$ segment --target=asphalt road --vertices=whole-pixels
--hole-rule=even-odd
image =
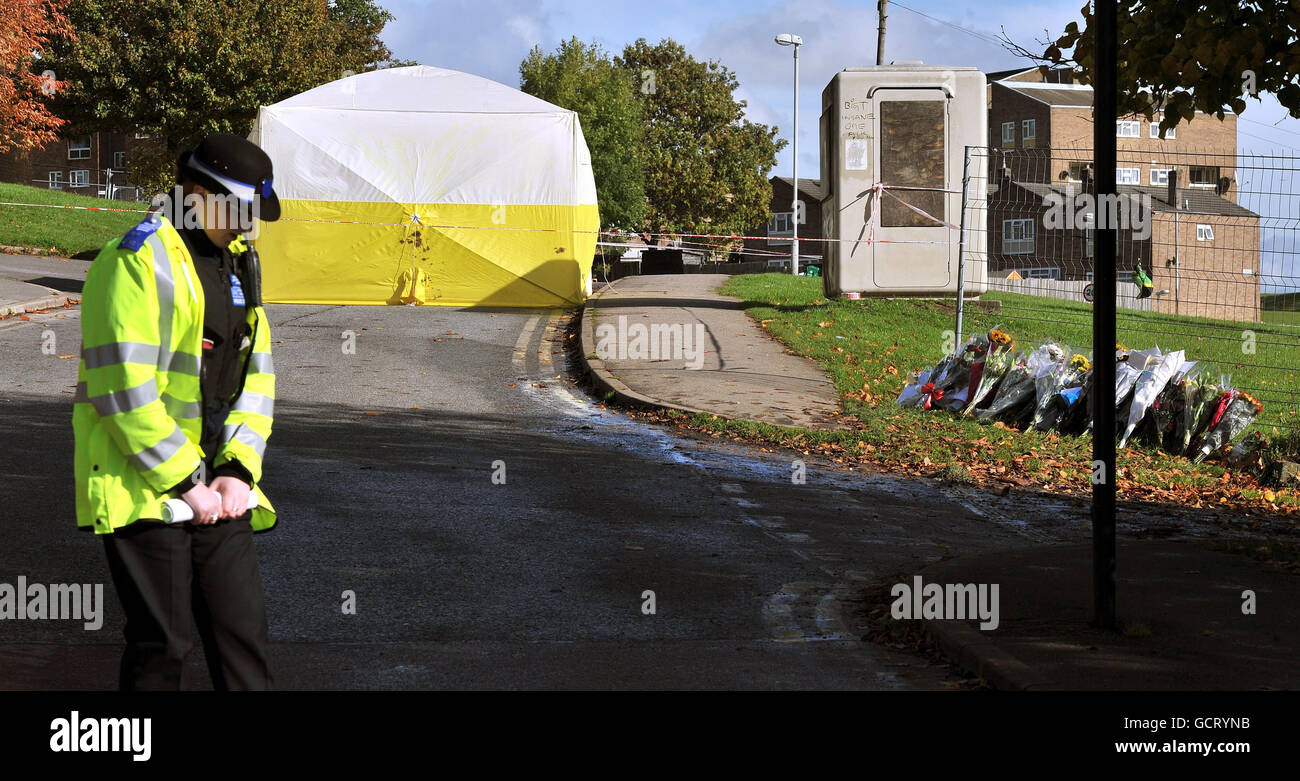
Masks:
[[[567,688],[936,688],[946,686],[945,672],[860,640],[852,600],[864,579],[908,571],[944,557],[1055,540],[1086,540],[1086,519],[1044,507],[1036,522],[1002,520],[1002,514],[927,481],[827,472],[810,463],[805,485],[792,484],[790,458],[693,440],[602,408],[566,381],[559,312],[392,307],[270,306],[279,397],[263,485],[282,521],[257,542],[268,606],[277,684],[288,689]],[[0,688],[113,689],[123,621],[97,539],[74,528],[70,412],[77,360],[80,342],[76,309],[0,322],[3,508],[0,518],[0,583],[104,583],[107,606],[103,629],[87,631],[76,621],[0,621]],[[0,273],[60,278],[73,288],[85,262],[0,258]],[[341,608],[348,591],[355,593],[355,615]],[[654,613],[644,612],[647,591],[654,591]]]

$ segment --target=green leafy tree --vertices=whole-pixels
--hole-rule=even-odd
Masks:
[[[1261,93],[1272,92],[1293,117],[1300,117],[1300,3],[1284,0],[1254,0],[1248,4],[1232,0],[1142,0],[1120,0],[1117,14],[1119,115],[1142,114],[1150,119],[1158,107],[1163,107],[1161,133],[1183,120],[1190,121],[1197,109],[1222,119],[1227,108],[1240,115],[1246,110],[1246,96],[1258,100]],[[1007,41],[1011,49],[1047,63],[1042,67],[1061,66],[1076,68],[1083,83],[1091,83],[1094,65],[1095,28],[1093,11],[1087,3],[1082,7],[1083,29],[1074,21],[1068,23],[1063,34],[1039,56]]]
[[[740,233],[753,225],[765,223],[770,217],[771,187],[769,177],[779,151],[787,142],[776,137],[777,128],[751,122],[743,116],[746,103],[733,98],[738,82],[733,73],[716,61],[701,62],[691,57],[681,45],[668,38],[653,46],[640,39],[626,47],[614,64],[635,76],[638,96],[645,109],[645,129],[642,150],[648,204],[645,225],[650,232],[715,232]]]
[[[591,156],[602,225],[605,229],[639,229],[644,219],[646,210],[644,180],[640,147],[644,133],[642,105],[634,93],[632,79],[626,71],[616,68],[608,55],[595,43],[586,46],[575,37],[562,43],[554,54],[546,54],[535,46],[520,66],[521,91],[577,113]]]
[[[133,151],[127,165],[132,179],[147,192],[163,189],[170,183],[177,154],[211,132],[249,133],[258,108],[341,77],[346,70],[359,71],[379,66],[389,53],[377,36],[389,17],[370,0],[336,0],[332,7],[319,0],[141,0],[73,0],[64,11],[78,35],[75,40],[51,44],[45,61],[67,85],[53,101],[54,111],[69,121],[71,132],[106,131],[148,133],[150,142]]]

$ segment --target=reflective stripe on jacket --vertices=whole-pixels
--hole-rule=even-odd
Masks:
[[[165,492],[201,466],[202,401],[199,380],[204,302],[191,257],[179,233],[160,214],[153,213],[131,231],[105,245],[88,270],[81,303],[82,350],[73,414],[77,523],[102,535],[140,519],[160,519]],[[271,430],[274,394],[269,328],[262,307],[249,307],[246,315],[254,338],[244,353],[249,362],[245,383],[228,416],[213,466],[235,459],[252,475],[258,506],[251,514],[254,531],[273,527],[276,514],[259,487],[265,446]],[[230,250],[242,251],[242,240],[237,240]]]

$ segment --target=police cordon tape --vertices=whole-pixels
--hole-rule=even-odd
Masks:
[[[428,228],[442,230],[484,230],[587,234],[619,238],[628,235],[620,232],[530,227],[476,226],[424,223],[416,213],[409,223],[398,223],[280,217],[279,222],[291,222],[404,228]],[[801,237],[780,237],[783,241],[787,239],[811,243],[898,244],[949,244],[949,240],[899,240],[874,238],[877,209],[872,208],[867,239],[849,239]],[[957,193],[946,189],[883,185],[876,183],[861,195],[871,195],[869,203],[874,203],[882,191],[898,200],[908,208],[950,230],[960,230],[957,226],[932,216],[888,191],[897,190]],[[649,237],[768,241],[773,237],[765,235],[648,232],[635,235]],[[57,204],[37,204],[14,202],[0,202],[0,207],[11,206],[143,214],[148,214],[151,210],[125,209]]]
[[[168,499],[163,502],[162,522],[168,524],[186,523],[194,518],[193,508],[182,499]],[[250,493],[247,509],[255,509],[258,503],[255,493]],[[217,496],[220,501],[220,492],[213,492]]]

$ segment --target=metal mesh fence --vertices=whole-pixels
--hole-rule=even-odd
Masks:
[[[971,177],[963,192],[964,226],[969,235],[985,230],[987,241],[966,241],[966,278],[987,281],[985,299],[999,301],[999,311],[981,316],[1017,332],[1018,340],[1053,339],[1078,346],[1091,344],[1094,229],[1109,219],[1117,229],[1117,327],[1119,341],[1128,348],[1184,349],[1187,359],[1209,364],[1236,387],[1257,397],[1265,406],[1257,424],[1262,431],[1291,435],[1300,430],[1300,194],[1300,157],[1278,155],[1172,152],[1153,142],[1150,148],[1119,150],[1116,198],[1098,203],[1091,174],[1092,149],[1029,149],[969,148]]]

